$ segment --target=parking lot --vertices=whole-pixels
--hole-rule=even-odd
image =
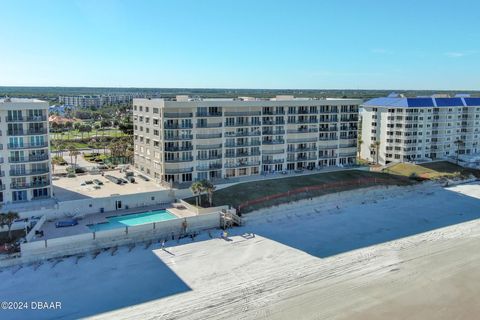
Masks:
[[[81,174],[73,178],[63,177],[54,178],[53,183],[54,196],[60,201],[64,201],[89,198],[107,197],[113,195],[122,195],[164,190],[167,188],[158,185],[150,180],[151,181],[146,181],[135,175],[135,183],[128,182],[124,184],[116,184],[106,178],[105,176],[109,175],[126,180],[125,175],[117,170],[115,171],[106,171],[104,177],[100,174]],[[99,185],[93,182],[96,179],[102,183]]]

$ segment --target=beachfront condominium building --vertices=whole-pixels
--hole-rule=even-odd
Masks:
[[[51,177],[49,153],[48,103],[40,100],[6,98],[0,100],[0,203],[14,203],[47,198],[51,196]]]
[[[159,182],[178,183],[189,183],[197,180],[239,177],[291,170],[300,170],[331,166],[345,166],[356,164],[358,108],[361,101],[356,99],[317,99],[295,98],[291,96],[278,96],[272,99],[258,99],[245,97],[236,99],[191,99],[186,96],[178,96],[173,100],[153,99],[133,99],[133,106],[135,155],[135,168]]]
[[[473,98],[465,95],[453,97],[422,97],[410,98],[394,95],[384,98],[377,98],[367,101],[363,104],[362,117],[362,143],[359,147],[361,151],[361,157],[368,160],[382,164],[387,164],[391,162],[428,161],[438,159],[454,158],[459,154],[474,154],[480,151],[478,143],[480,134],[480,98]]]

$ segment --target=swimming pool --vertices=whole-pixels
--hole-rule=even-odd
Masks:
[[[123,228],[126,226],[134,226],[146,224],[174,219],[178,218],[167,210],[157,210],[155,211],[146,212],[142,213],[128,214],[120,216],[108,217],[106,218],[107,222],[88,225],[89,229],[93,231],[98,231],[109,230],[119,228]]]

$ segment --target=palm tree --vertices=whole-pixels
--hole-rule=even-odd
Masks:
[[[203,191],[203,185],[201,181],[197,181],[193,183],[190,188],[196,198],[196,204],[198,207],[201,203],[201,194]]]
[[[76,168],[77,161],[77,157],[80,153],[74,145],[70,145],[68,149],[69,150],[69,154],[71,162],[70,162],[74,169]],[[75,163],[73,162],[73,158],[75,158]]]
[[[215,190],[215,188],[214,184],[207,180],[202,180],[204,181],[201,181],[203,188],[203,190],[207,192],[209,204],[210,204],[211,207],[213,204],[213,194]]]
[[[375,147],[376,159],[376,163],[379,164],[379,155],[380,141],[375,141],[374,145]]]
[[[357,142],[358,146],[358,158],[362,157],[361,156],[361,147],[364,141],[362,140],[360,136],[359,137]]]
[[[10,240],[12,239],[11,234],[11,228],[15,220],[19,219],[19,215],[17,212],[9,211],[6,213],[0,213],[0,224],[2,227],[7,226],[8,230],[8,237]]]
[[[376,141],[370,145],[370,151],[375,153],[376,159],[376,164],[380,163],[379,162],[379,152],[380,142],[378,141]]]
[[[60,159],[57,157],[53,157],[51,161],[52,167],[52,173],[54,173],[55,167],[56,165],[60,165],[61,163]]]

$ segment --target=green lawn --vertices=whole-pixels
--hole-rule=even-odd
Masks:
[[[243,183],[214,192],[213,201],[213,206],[226,205],[230,205],[236,207],[247,201],[257,199],[262,197],[286,192],[303,187],[320,185],[333,183],[341,181],[357,181],[363,178],[380,178],[386,180],[386,184],[395,185],[404,185],[413,183],[404,177],[382,173],[354,170],[347,170],[334,172],[300,176]],[[374,182],[365,182],[360,185],[352,185],[333,187],[323,190],[317,190],[301,193],[291,196],[267,201],[260,204],[252,205],[242,210],[243,213],[261,208],[306,198],[319,196],[325,194],[343,191],[363,187],[373,186]],[[191,204],[195,204],[195,198],[193,197],[185,200]],[[205,199],[202,203],[206,203]]]
[[[93,129],[91,132],[83,132],[83,139],[89,139],[93,137],[109,136],[112,137],[121,137],[126,136],[121,130],[117,129],[98,130],[99,131]],[[65,140],[82,139],[82,133],[77,130],[70,130],[70,131],[58,133],[54,132],[51,133],[52,140]]]
[[[404,163],[400,163],[392,166],[384,170],[384,172],[408,177],[413,174],[419,177],[427,179],[437,179],[446,177],[450,178],[458,176],[468,176],[471,174],[475,175],[476,177],[480,177],[480,171],[475,169],[471,169],[462,167],[452,163],[445,161],[441,161],[437,162],[433,162],[416,165],[417,164]]]

